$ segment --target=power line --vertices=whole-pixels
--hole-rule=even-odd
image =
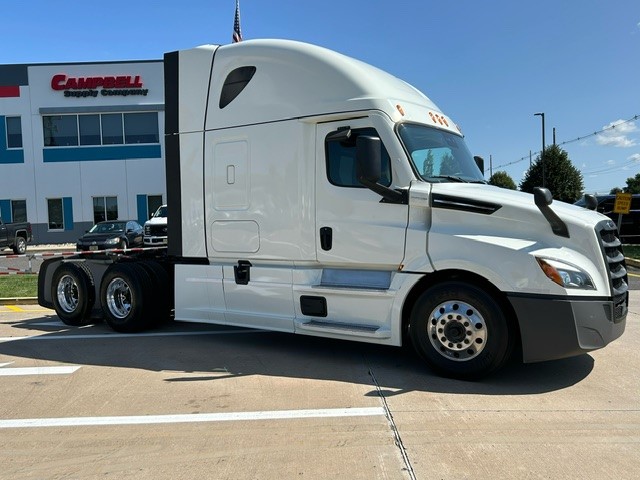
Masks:
[[[580,136],[574,139],[565,141],[556,145],[562,146],[589,138],[608,131],[625,124],[638,120],[640,117],[640,115],[636,115],[628,119],[623,121],[603,128],[601,130],[588,134]],[[500,165],[494,167],[495,170],[516,164],[526,160],[530,158],[530,154],[525,155],[517,160]],[[533,154],[537,155],[541,153],[541,151],[538,151]]]

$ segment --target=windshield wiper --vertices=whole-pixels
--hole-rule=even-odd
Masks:
[[[454,182],[469,183],[469,181],[462,178],[458,176],[450,175],[438,175],[436,176],[431,176],[427,178],[430,179],[446,179]]]

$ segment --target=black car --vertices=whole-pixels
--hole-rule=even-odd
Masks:
[[[622,242],[626,244],[636,244],[640,243],[640,195],[635,193],[632,197],[631,207],[628,215],[623,213],[619,230],[619,234]],[[595,210],[607,216],[618,226],[619,214],[613,212],[616,196],[614,195],[596,195],[597,206]],[[584,196],[575,203],[575,205],[586,207],[586,201]]]
[[[138,247],[143,247],[143,228],[138,222],[130,220],[128,221],[119,220],[115,221],[104,221],[96,224],[77,241],[76,248],[84,251],[93,250],[120,249]]]

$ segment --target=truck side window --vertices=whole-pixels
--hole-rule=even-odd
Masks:
[[[357,179],[356,166],[356,140],[359,135],[375,136],[379,136],[374,128],[352,129],[349,139],[345,141],[335,140],[328,140],[334,132],[330,133],[325,141],[326,162],[327,176],[331,184],[342,187],[365,188]],[[382,151],[382,174],[379,183],[386,186],[391,185],[391,173],[390,158],[386,149],[383,144]]]
[[[219,108],[223,109],[236,98],[249,83],[256,71],[256,66],[246,66],[244,67],[237,68],[230,72],[224,82],[219,101]]]

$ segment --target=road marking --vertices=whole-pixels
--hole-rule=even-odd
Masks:
[[[7,308],[12,311],[17,312],[24,312],[24,311],[21,307],[10,305],[6,305],[6,309]]]
[[[27,367],[5,368],[0,368],[0,376],[15,376],[38,375],[60,375],[73,373],[81,367],[79,366],[54,366],[52,367]]]
[[[252,333],[269,333],[269,331],[253,329],[245,329],[241,330],[200,331],[162,332],[141,333],[129,334],[110,333],[100,334],[66,335],[60,335],[50,334],[34,336],[8,337],[0,337],[0,343],[15,341],[55,340],[100,339],[130,338],[151,337],[184,336],[211,335],[241,334]]]
[[[629,276],[636,277],[640,278],[640,274],[635,274],[627,272],[628,277]]]
[[[383,407],[371,407],[369,408],[352,408],[330,409],[238,412],[198,414],[158,415],[126,416],[97,417],[14,419],[10,420],[0,420],[0,428],[25,428],[95,426],[189,423],[211,422],[277,420],[316,418],[356,417],[363,416],[386,416]]]

